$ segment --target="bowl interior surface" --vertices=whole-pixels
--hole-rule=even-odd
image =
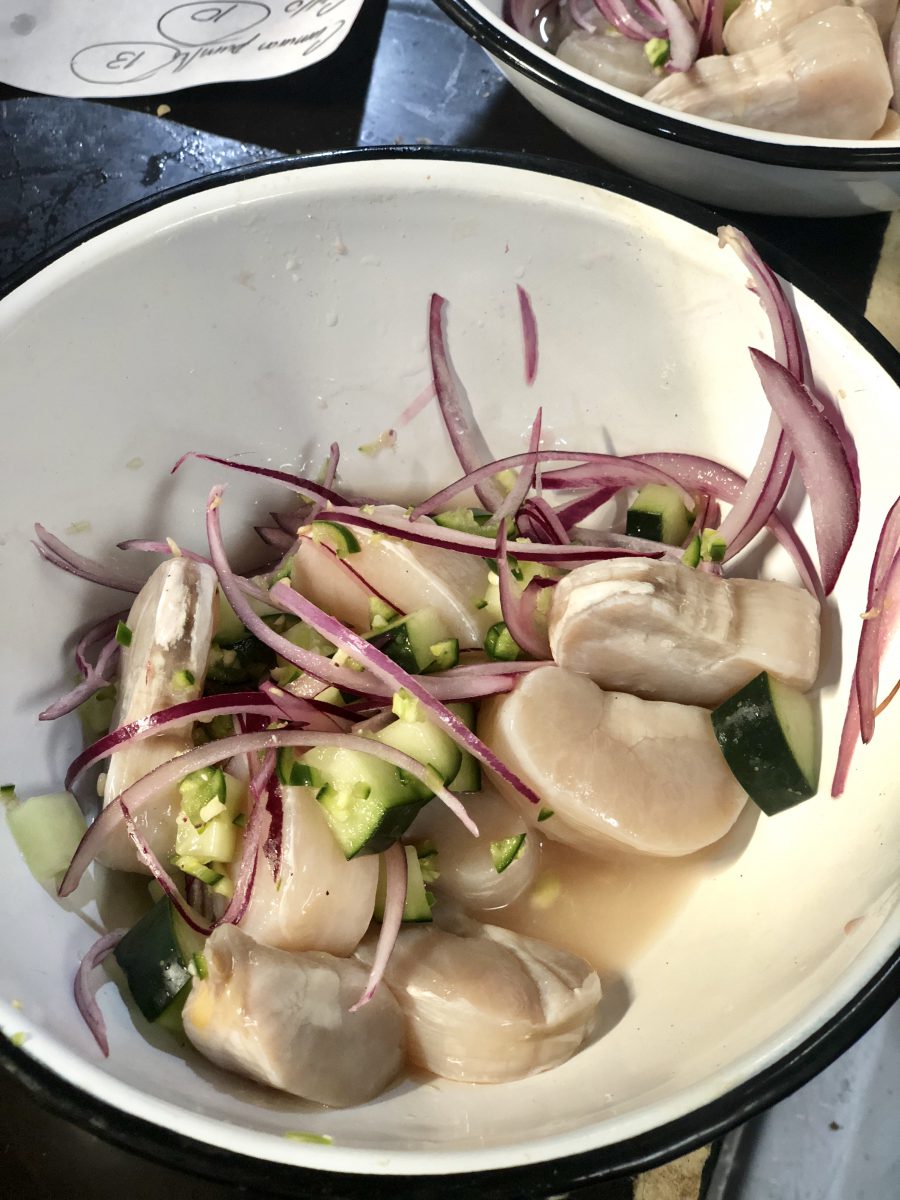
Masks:
[[[189,448],[315,474],[334,439],[343,445],[342,478],[355,487],[413,498],[459,474],[433,404],[399,432],[397,448],[373,459],[355,451],[390,426],[429,382],[425,315],[432,290],[447,296],[450,352],[495,454],[519,451],[538,404],[544,406],[544,443],[623,452],[669,449],[712,455],[745,472],[751,468],[769,416],[746,347],[771,345],[764,317],[739,264],[704,230],[630,198],[568,179],[484,163],[368,159],[260,175],[178,199],[93,238],[41,271],[0,303],[0,379],[10,423],[2,486],[0,568],[6,613],[0,773],[26,794],[58,789],[79,739],[76,719],[39,726],[35,714],[71,677],[72,631],[128,602],[53,571],[28,545],[36,519],[96,559],[128,562],[114,543],[128,536],[164,537],[202,551],[204,502],[211,483],[228,480],[222,518],[234,557],[255,553],[243,535],[249,512],[267,513],[285,495],[196,462],[170,477],[171,464]],[[125,1111],[209,1143],[273,1161],[368,1173],[458,1171],[536,1162],[614,1143],[688,1113],[762,1071],[836,1014],[888,959],[898,939],[898,706],[885,712],[874,744],[859,754],[843,799],[827,797],[877,529],[898,485],[884,446],[900,444],[900,394],[888,372],[808,296],[795,291],[817,383],[838,400],[857,442],[863,487],[861,529],[824,619],[822,790],[817,798],[773,820],[746,818],[705,860],[689,888],[642,948],[607,965],[604,1034],[562,1068],[517,1084],[478,1087],[409,1079],[359,1110],[324,1112],[225,1075],[141,1022],[110,981],[98,990],[112,1049],[103,1061],[75,1008],[70,984],[79,959],[103,928],[124,922],[143,883],[94,875],[63,908],[27,874],[6,827],[0,823],[0,870],[6,882],[0,938],[0,1026],[27,1034],[26,1051],[62,1077]],[[540,367],[533,388],[524,383],[517,283],[529,289],[539,325]],[[296,1129],[329,1133],[333,1147],[297,1144],[282,1135]],[[761,562],[764,574],[792,579],[789,564],[773,550]]]

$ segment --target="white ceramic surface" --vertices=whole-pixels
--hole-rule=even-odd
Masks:
[[[0,391],[7,426],[0,506],[0,583],[4,597],[0,773],[27,793],[58,787],[77,740],[76,721],[39,726],[34,714],[68,679],[73,628],[123,603],[42,564],[28,543],[34,519],[62,534],[76,521],[92,527],[69,538],[83,553],[122,559],[110,546],[127,535],[166,535],[201,549],[204,497],[223,471],[197,463],[170,478],[166,469],[190,447],[296,469],[317,465],[334,437],[344,445],[343,478],[409,496],[456,474],[434,410],[401,431],[397,451],[374,460],[353,452],[390,424],[429,379],[425,337],[427,296],[436,289],[449,298],[449,337],[455,362],[497,454],[518,449],[537,403],[544,405],[545,433],[573,446],[695,450],[749,470],[768,416],[745,347],[769,344],[765,322],[738,263],[706,231],[628,198],[568,180],[481,162],[369,159],[259,175],[178,199],[90,239],[0,301]],[[556,1072],[493,1088],[406,1081],[360,1111],[318,1112],[225,1076],[141,1026],[110,981],[98,993],[109,1028],[111,1057],[102,1060],[72,1001],[71,976],[98,927],[121,919],[114,884],[85,882],[65,911],[28,874],[0,822],[0,1026],[28,1035],[25,1052],[79,1088],[149,1122],[258,1158],[354,1172],[453,1172],[534,1163],[619,1142],[691,1112],[760,1073],[832,1018],[887,961],[898,942],[898,705],[884,715],[874,744],[859,756],[844,800],[821,796],[775,819],[758,821],[748,846],[723,849],[669,927],[611,986],[606,1035]],[[852,658],[876,531],[898,485],[884,446],[900,442],[900,392],[886,371],[824,309],[797,292],[816,379],[839,398],[857,440],[863,483],[862,527],[827,616],[823,699],[825,781],[830,778],[846,689],[839,663]],[[516,283],[530,289],[539,325],[541,361],[534,388],[524,386]],[[231,478],[224,512],[227,533],[251,501],[266,511],[277,494]],[[298,1144],[282,1136],[296,1128],[330,1133],[333,1147]],[[773,553],[765,569],[788,576],[786,564]]]
[[[603,83],[566,63],[512,29],[502,20],[503,0],[435,0],[441,8],[479,41],[514,87],[544,116],[595,154],[635,176],[707,204],[747,211],[800,216],[845,216],[900,209],[900,143],[843,141],[769,133],[675,112]]]

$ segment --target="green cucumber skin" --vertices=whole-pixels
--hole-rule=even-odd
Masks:
[[[173,909],[168,899],[163,898],[124,936],[114,951],[114,956],[125,976],[137,1006],[148,1021],[155,1022],[184,990],[189,987],[192,980],[175,930]]]
[[[643,512],[629,509],[626,516],[626,535],[663,543],[663,516],[658,513]]]
[[[711,713],[712,726],[719,745],[734,776],[757,806],[770,817],[815,796],[817,788],[805,775],[797,763],[792,749],[784,735],[771,694],[768,676],[763,672]]]
[[[358,856],[381,853],[402,838],[421,809],[432,798],[430,793],[427,798],[419,798],[390,806],[379,804],[380,815],[375,822],[340,820],[331,807],[327,796],[319,800],[333,834],[346,858],[351,859]]]

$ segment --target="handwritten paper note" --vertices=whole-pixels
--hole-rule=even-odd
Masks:
[[[302,69],[323,59],[339,47],[358,14],[364,0],[235,0],[231,3],[203,1],[173,4],[162,0],[0,0],[0,81],[26,90],[71,97],[129,96],[172,91],[205,83],[274,77]]]

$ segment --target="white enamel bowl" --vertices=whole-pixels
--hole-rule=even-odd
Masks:
[[[5,611],[0,773],[27,793],[58,788],[78,738],[74,719],[48,729],[34,715],[70,676],[71,630],[123,601],[52,571],[28,545],[35,519],[60,533],[85,520],[91,529],[69,535],[81,552],[108,559],[115,541],[136,533],[201,546],[205,492],[222,471],[197,464],[171,478],[167,470],[184,449],[199,448],[260,463],[316,469],[333,438],[345,446],[345,480],[410,497],[456,474],[434,410],[401,431],[396,452],[374,460],[354,452],[388,426],[427,383],[426,306],[432,289],[448,297],[451,352],[496,453],[519,449],[537,403],[544,405],[545,431],[573,446],[694,450],[749,470],[768,416],[745,347],[768,344],[764,318],[734,257],[719,250],[702,213],[669,198],[649,204],[553,166],[412,152],[372,153],[248,172],[149,206],[83,239],[16,286],[0,303],[0,384],[6,421],[0,566]],[[520,1083],[487,1088],[407,1081],[358,1111],[314,1111],[221,1074],[159,1033],[147,1034],[110,981],[99,990],[112,1052],[104,1061],[75,1010],[71,985],[76,963],[104,925],[124,920],[115,885],[85,883],[65,910],[30,878],[1,822],[0,1025],[28,1040],[2,1057],[48,1103],[111,1138],[189,1167],[277,1191],[299,1186],[291,1166],[345,1174],[339,1194],[366,1193],[365,1175],[393,1175],[396,1194],[543,1194],[664,1158],[710,1137],[796,1086],[847,1047],[888,1005],[898,982],[899,704],[880,721],[876,741],[860,755],[843,801],[820,797],[772,820],[746,821],[655,940],[608,987],[604,1035],[562,1068]],[[878,524],[898,486],[889,447],[900,444],[898,358],[863,321],[854,334],[811,296],[818,286],[805,280],[795,292],[818,382],[840,400],[858,444],[863,484],[862,526],[826,619],[823,779],[829,780],[847,686],[839,664],[852,656]],[[529,289],[538,320],[541,361],[534,388],[524,386],[516,283]],[[225,511],[226,534],[254,499],[263,513],[280,497],[232,479]],[[297,1128],[331,1134],[334,1146],[300,1145],[282,1135]],[[312,1195],[334,1194],[332,1175],[304,1179]],[[771,555],[766,571],[788,574],[785,562]]]
[[[705,203],[738,210],[810,217],[846,216],[900,209],[900,143],[832,140],[765,132],[675,112],[592,78],[521,35],[502,20],[503,0],[435,0],[438,6],[482,46],[511,83],[539,112],[586,148],[634,176]]]

